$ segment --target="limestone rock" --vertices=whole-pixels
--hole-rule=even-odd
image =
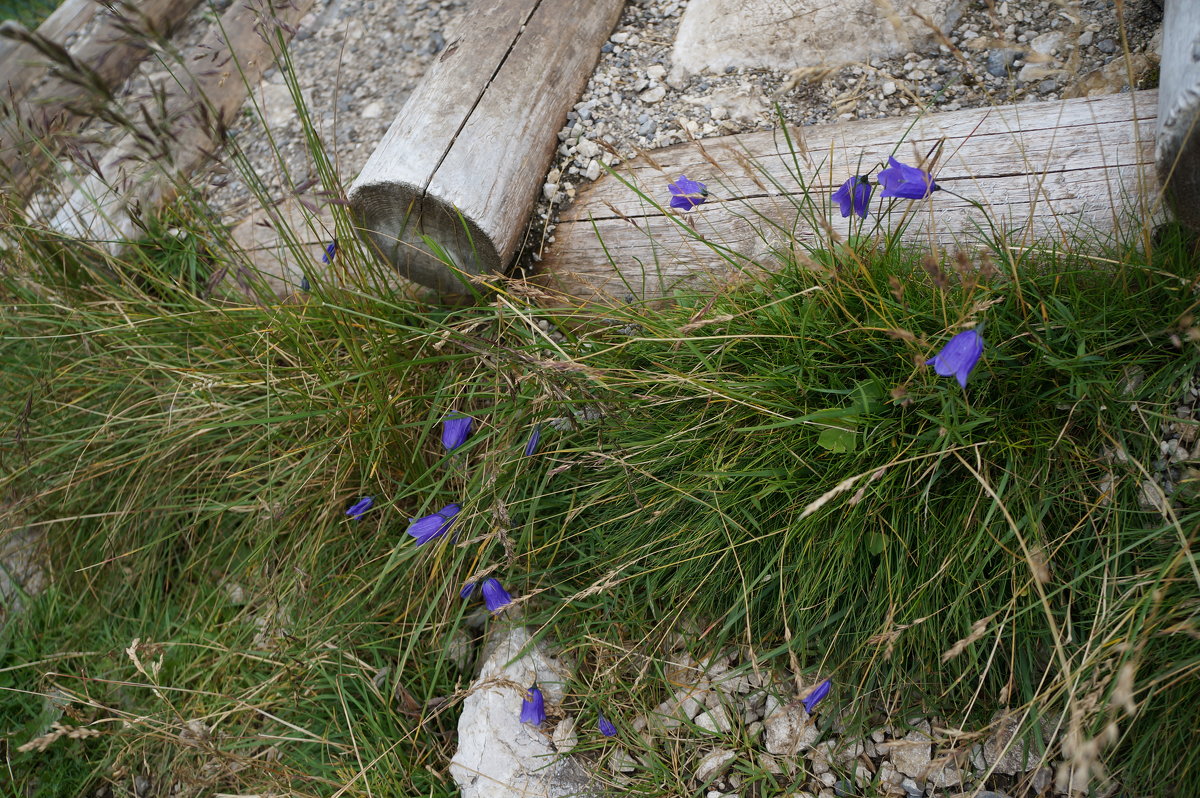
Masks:
[[[1034,735],[1030,732],[1018,739],[1013,739],[1020,730],[1021,720],[1019,715],[998,716],[992,719],[996,729],[983,745],[983,760],[988,767],[994,766],[995,772],[1006,775],[1022,774],[1036,766],[1041,760],[1044,749],[1034,743]]]
[[[911,7],[948,33],[961,14],[962,0],[913,0],[893,3],[896,15],[883,14],[878,0],[791,0],[785,4],[774,0],[690,0],[680,24],[672,53],[672,78],[739,67],[791,70],[800,67],[862,62],[878,57],[897,57],[914,50],[928,50],[936,46],[936,40],[921,19],[909,11]]]
[[[554,746],[559,753],[570,753],[576,746],[578,742],[578,737],[575,728],[575,720],[573,716],[568,716],[558,723],[554,729],[553,738]]]
[[[736,758],[736,752],[723,749],[716,749],[705,755],[698,764],[694,775],[696,781],[703,784],[724,774]]]
[[[537,681],[549,707],[562,701],[564,688],[573,670],[569,662],[555,654],[543,640],[532,644],[529,630],[522,626],[496,629],[486,642],[480,674],[464,699],[458,729],[458,748],[448,768],[464,798],[558,798],[600,795],[603,791],[576,758],[557,754],[549,734],[519,720],[524,689]]]
[[[930,723],[922,719],[901,739],[889,744],[892,764],[900,772],[910,777],[923,779],[931,761],[931,748]]]
[[[765,746],[769,753],[779,756],[793,757],[811,748],[820,737],[820,732],[799,701],[795,701],[769,712],[764,719]],[[776,702],[768,700],[768,709]]]

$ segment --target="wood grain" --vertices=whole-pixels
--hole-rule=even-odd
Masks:
[[[958,111],[915,117],[855,121],[791,130],[795,154],[780,131],[695,141],[650,152],[585,188],[561,219],[543,265],[542,283],[566,295],[590,301],[625,301],[666,295],[680,285],[725,282],[746,269],[769,268],[791,254],[791,238],[813,245],[851,232],[851,220],[841,218],[829,196],[849,177],[886,162],[889,155],[915,166],[941,141],[940,154],[931,169],[943,190],[922,201],[898,201],[880,223],[885,231],[904,226],[905,237],[943,248],[985,238],[988,218],[1017,245],[1048,240],[1063,242],[1088,230],[1112,231],[1126,219],[1154,213],[1155,184],[1152,151],[1157,93],[1148,91],[1102,97]],[[710,200],[687,214],[667,213],[668,183],[682,174],[708,184]],[[879,205],[878,189],[864,232],[871,232]]]
[[[141,237],[139,219],[152,214],[177,195],[178,186],[186,181],[187,175],[200,167],[220,144],[220,136],[275,58],[273,46],[292,37],[296,25],[312,6],[314,0],[235,0],[199,43],[183,54],[182,62],[197,71],[173,75],[179,82],[169,93],[157,124],[166,125],[166,134],[143,131],[126,135],[101,158],[99,173],[89,174],[70,195],[67,202],[51,221],[51,227],[65,234],[101,242],[111,251],[119,252],[127,242]],[[148,153],[145,136],[152,137],[154,149]]]
[[[622,0],[489,0],[467,15],[368,161],[349,191],[354,215],[378,251],[405,276],[444,291],[459,290],[461,282],[421,238],[428,235],[468,275],[503,269],[514,255],[557,143],[557,133],[595,66],[601,46],[618,21]]]
[[[47,74],[48,66],[35,48],[16,39],[0,38],[0,96],[11,103],[25,97],[32,85]],[[37,27],[36,34],[61,46],[65,46],[68,37],[84,29],[102,8],[95,0],[66,0]]]
[[[38,174],[44,170],[70,137],[100,107],[108,101],[105,95],[125,80],[151,51],[147,38],[127,30],[131,25],[138,30],[153,30],[164,36],[188,15],[199,0],[145,0],[136,4],[118,5],[119,15],[104,9],[90,35],[68,49],[75,65],[54,64],[47,66],[48,78],[11,105],[0,99],[9,113],[0,115],[0,160],[12,191],[22,195],[27,194]]]
[[[1179,219],[1200,232],[1200,3],[1195,0],[1167,0],[1163,24],[1163,41],[1160,79],[1156,160],[1159,179],[1166,187],[1166,192]]]

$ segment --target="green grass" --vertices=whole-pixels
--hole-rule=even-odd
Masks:
[[[60,5],[60,0],[0,0],[0,20],[15,20],[31,29],[35,28]]]
[[[1200,788],[1197,724],[1200,491],[1188,467],[1167,514],[1139,502],[1164,429],[1200,367],[1194,243],[1170,228],[1019,251],[996,242],[965,259],[866,241],[823,245],[723,293],[599,310],[535,307],[527,284],[498,280],[463,307],[397,293],[340,219],[339,283],[314,270],[312,292],[251,302],[213,286],[245,261],[192,197],[155,220],[148,239],[118,259],[51,235],[2,206],[8,257],[0,282],[0,534],[29,529],[43,541],[48,583],[0,631],[0,750],[11,795],[134,794],[244,794],[449,796],[458,707],[471,680],[446,653],[447,643],[471,628],[458,588],[483,572],[500,576],[534,626],[574,654],[581,665],[566,710],[610,714],[622,729],[669,694],[669,652],[681,628],[695,658],[736,647],[766,670],[799,669],[835,679],[829,705],[863,729],[935,715],[968,732],[985,732],[997,708],[1030,709],[1030,727],[1046,720],[1052,758],[1105,766],[1129,795],[1191,795]],[[647,762],[627,793],[696,795],[690,768],[698,743],[686,736],[624,743]],[[983,324],[988,347],[966,390],[922,365],[964,324]],[[404,533],[408,520],[461,501],[458,537],[416,548]],[[473,415],[477,432],[451,456],[439,444],[439,421],[455,410]],[[785,794],[798,786],[744,764],[745,795]],[[357,523],[343,511],[363,494],[377,506]],[[530,430],[543,424],[538,455],[522,456]],[[317,159],[326,188],[337,189],[329,162]],[[545,318],[566,336],[557,343],[538,328]],[[740,728],[725,743],[754,750]]]

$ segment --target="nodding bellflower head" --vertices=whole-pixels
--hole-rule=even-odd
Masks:
[[[328,244],[322,257],[322,263],[327,264],[331,264],[333,261],[337,251],[338,246],[336,238]]]
[[[832,195],[832,199],[839,204],[842,217],[849,217],[852,213],[856,213],[862,218],[867,217],[867,209],[874,189],[866,175],[858,175],[850,178]]]
[[[831,680],[827,679],[818,685],[803,701],[806,712],[811,715],[819,702],[827,696],[831,688]]]
[[[472,429],[473,421],[471,417],[460,414],[455,414],[448,417],[443,421],[442,442],[447,451],[453,451],[462,445],[470,435]]]
[[[910,199],[923,199],[940,189],[930,174],[916,167],[906,165],[898,161],[893,157],[889,157],[889,166],[878,174],[878,182],[883,188],[881,198],[896,197]]]
[[[454,517],[458,514],[461,508],[459,504],[453,503],[444,507],[436,513],[417,519],[412,519],[406,533],[415,538],[418,545],[422,545],[445,534],[449,529],[453,522]]]
[[[520,717],[520,722],[532,724],[536,726],[541,725],[546,719],[543,696],[539,688],[535,686],[528,689],[527,696],[523,699]]]
[[[540,440],[541,432],[541,425],[537,423],[532,430],[523,454],[526,456],[532,456],[536,451]]]
[[[984,341],[978,329],[969,329],[955,335],[939,352],[936,356],[926,361],[926,365],[933,365],[936,373],[942,376],[954,375],[962,388],[966,387],[967,379],[981,357],[984,347]]]
[[[497,612],[512,603],[512,598],[497,580],[489,577],[483,580],[481,586],[481,592],[488,610],[493,613]],[[460,596],[465,599],[472,595],[476,586],[476,582],[470,582],[460,592]]]
[[[598,728],[602,735],[606,737],[613,737],[617,735],[617,730],[614,724],[601,714],[598,718]]]
[[[360,520],[363,515],[373,506],[373,497],[367,496],[362,498],[348,509],[345,514],[355,520]]]
[[[681,175],[677,181],[669,183],[668,187],[672,197],[669,204],[671,208],[687,211],[706,202],[708,197],[707,187],[702,183],[690,180],[685,176]]]

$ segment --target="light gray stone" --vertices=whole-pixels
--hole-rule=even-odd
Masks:
[[[575,748],[578,743],[578,738],[575,727],[575,720],[573,716],[568,716],[558,723],[554,729],[553,738],[553,742],[556,749],[559,753],[569,753]]]
[[[913,724],[914,728],[901,739],[888,744],[891,761],[896,769],[907,776],[923,779],[931,761],[931,745],[930,726],[928,721],[922,720]]]
[[[724,774],[736,758],[736,752],[723,749],[715,749],[704,756],[698,764],[694,776],[695,780],[701,784],[706,783]]]
[[[556,753],[549,734],[519,720],[525,688],[537,682],[549,707],[560,702],[573,669],[568,660],[557,655],[544,641],[532,642],[529,630],[522,626],[507,627],[495,627],[485,646],[481,672],[464,699],[458,727],[458,747],[449,768],[463,798],[558,798],[602,795],[602,789],[577,759]]]
[[[994,772],[1006,775],[1022,774],[1038,765],[1041,760],[1044,749],[1034,743],[1034,736],[1030,730],[1020,738],[1015,737],[1020,730],[1021,720],[1019,715],[997,716],[993,718],[995,730],[984,743],[982,752],[984,761],[988,767],[994,767]]]
[[[774,0],[691,0],[681,20],[673,49],[671,76],[675,79],[705,72],[720,73],[731,67],[766,68],[789,70],[803,67],[839,64],[902,56],[911,51],[936,48],[937,40],[918,16],[909,12],[910,7],[948,33],[961,14],[962,0],[917,0],[894,4],[898,13],[899,30],[880,9],[876,0],[791,0],[785,4]]]
[[[696,719],[696,725],[707,731],[714,733],[727,733],[732,730],[732,723],[724,706],[719,705],[715,707],[699,714]]]
[[[764,716],[765,748],[773,755],[793,757],[811,748],[820,737],[820,732],[799,701],[780,707]],[[772,705],[772,700],[768,699],[768,707]]]

